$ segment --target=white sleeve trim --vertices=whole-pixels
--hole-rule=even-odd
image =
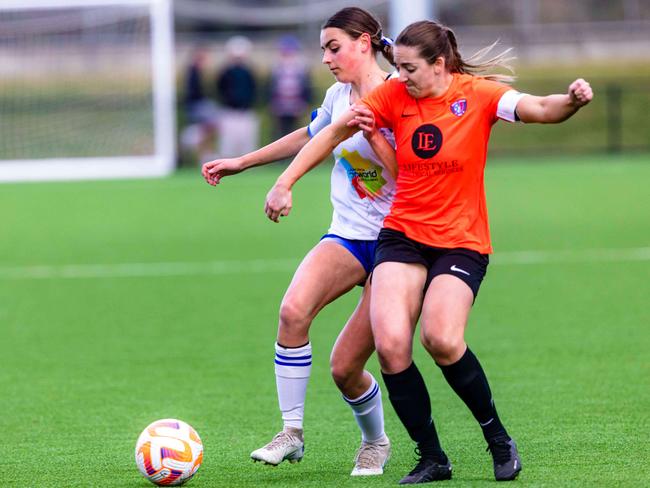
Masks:
[[[316,110],[316,114],[312,116],[312,120],[308,127],[308,133],[311,138],[325,127],[331,123],[332,105],[334,96],[337,91],[340,90],[340,83],[334,83],[327,91],[321,106]]]
[[[325,127],[331,123],[331,117],[329,113],[327,113],[323,106],[315,110],[316,113],[313,119],[308,126],[308,136],[312,137],[322,130]]]
[[[516,108],[519,101],[528,94],[518,92],[515,90],[509,90],[503,94],[498,103],[497,112],[497,117],[510,122],[517,122],[519,119],[516,114]]]

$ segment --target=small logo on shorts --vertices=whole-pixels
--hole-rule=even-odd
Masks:
[[[457,267],[456,265],[452,265],[450,268],[451,271],[462,273],[468,276],[470,276],[470,273],[462,269]]]
[[[450,108],[453,114],[459,117],[461,117],[465,112],[467,108],[467,100],[465,99],[461,99],[456,101],[450,106]]]

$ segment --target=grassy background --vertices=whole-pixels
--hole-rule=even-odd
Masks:
[[[501,123],[496,125],[492,134],[491,148],[493,154],[520,154],[525,151],[536,155],[601,152],[615,149],[614,144],[621,150],[643,150],[647,152],[650,148],[650,135],[647,129],[647,114],[650,109],[650,91],[646,88],[650,82],[650,66],[646,63],[617,61],[612,64],[578,62],[571,65],[554,64],[550,65],[538,64],[515,63],[516,80],[513,86],[520,91],[536,95],[546,95],[552,93],[566,93],[569,84],[579,76],[588,80],[594,89],[595,97],[589,107],[561,125],[532,126],[523,132],[511,124]],[[318,94],[324,92],[333,82],[331,75],[323,66],[314,68],[315,104],[319,104]],[[614,129],[611,125],[615,117],[620,117],[619,134],[616,140],[612,140]],[[267,120],[262,107],[264,138],[271,122]],[[616,90],[618,94],[618,100],[614,99]]]
[[[48,77],[41,79],[0,80],[0,131],[3,135],[0,145],[0,160],[57,157],[89,157],[143,155],[153,152],[153,104],[147,79],[136,74],[129,77],[118,76],[90,79]],[[650,150],[650,136],[647,129],[647,114],[650,109],[650,68],[647,64],[616,62],[616,65],[586,64],[571,66],[518,65],[516,88],[524,92],[541,95],[566,92],[569,83],[579,76],[588,79],[594,88],[595,98],[588,110],[584,110],[561,126],[532,127],[523,132],[511,124],[497,124],[492,135],[492,153],[502,155],[527,153],[540,156],[572,153],[576,154]],[[273,139],[273,123],[264,94],[265,73],[260,68],[259,77],[260,87],[257,108],[261,123],[260,140],[264,145]],[[325,67],[317,64],[313,69],[314,94],[313,107],[318,106],[333,79]],[[178,94],[177,121],[180,130],[187,125],[183,104],[184,75],[180,72],[177,77]],[[196,155],[181,148],[180,163],[186,166],[196,165]],[[204,84],[208,94],[214,98],[214,73],[206,73]],[[302,123],[308,123],[308,113]]]
[[[154,154],[153,128],[154,124],[153,103],[150,82],[145,76],[124,76],[120,74],[102,77],[87,77],[71,76],[65,77],[45,76],[38,79],[0,80],[0,132],[3,136],[0,142],[0,159],[10,159],[129,156]]]
[[[205,443],[205,463],[190,486],[203,487],[393,486],[414,465],[412,446],[385,397],[386,428],[394,443],[393,457],[383,478],[353,479],[348,476],[359,439],[352,417],[328,375],[328,355],[338,331],[357,302],[357,290],[324,310],[313,325],[314,362],[306,409],[306,455],[302,463],[273,469],[249,462],[249,452],[263,444],[280,428],[273,373],[273,350],[279,302],[296,264],[326,229],[329,220],[328,173],[325,167],[308,175],[295,189],[293,214],[278,225],[268,222],[262,211],[263,198],[281,168],[269,167],[226,180],[216,190],[204,184],[197,171],[181,172],[168,179],[3,185],[0,195],[0,334],[4,351],[0,358],[1,486],[24,487],[150,486],[136,470],[133,454],[136,438],[146,425],[157,418],[176,417],[193,424]],[[468,339],[488,373],[502,418],[519,444],[525,467],[517,486],[643,486],[650,483],[650,424],[649,295],[650,260],[590,260],[583,250],[649,247],[650,156],[632,157],[604,157],[492,161],[486,174],[495,255],[469,324]],[[454,465],[453,487],[493,485],[491,463],[478,427],[418,345],[415,357],[429,386],[435,418],[444,445]],[[118,263],[195,263],[199,268],[175,275],[116,277]],[[564,251],[570,258],[538,264],[515,264],[499,257],[521,250]],[[253,259],[278,264],[254,271],[245,267]],[[69,265],[102,265],[106,268],[73,268]],[[216,261],[228,265],[216,270],[207,264]],[[379,378],[375,357],[368,367]],[[105,276],[78,277],[82,270]]]
[[[568,84],[580,76],[590,81],[595,93],[595,98],[588,110],[584,110],[560,126],[532,126],[523,132],[514,124],[498,123],[493,130],[491,140],[491,154],[502,156],[517,156],[523,154],[541,157],[552,155],[634,152],[648,152],[650,148],[650,136],[647,129],[647,114],[650,109],[650,93],[647,89],[650,79],[650,65],[644,63],[615,60],[614,64],[590,63],[581,62],[570,66],[558,64],[549,65],[517,63],[515,67],[517,79],[513,86],[520,91],[536,95],[567,92]],[[257,110],[260,120],[260,139],[263,144],[273,141],[274,121],[269,114],[267,100],[261,95],[258,99]],[[315,65],[312,70],[314,89],[313,106],[318,106],[326,90],[334,82],[332,77],[324,66]],[[181,151],[180,163],[184,166],[196,166],[196,155]],[[214,97],[212,73],[206,73],[205,86],[208,93]],[[183,108],[179,103],[178,110],[178,126],[183,128],[186,124]],[[177,79],[179,90],[179,102],[182,98],[183,78],[179,75]],[[258,73],[262,85],[269,74],[260,69]],[[308,124],[310,114],[306,114],[301,123]]]

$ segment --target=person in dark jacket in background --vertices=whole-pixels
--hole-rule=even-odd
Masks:
[[[218,112],[216,103],[206,92],[204,87],[205,73],[209,60],[209,52],[207,48],[202,46],[197,46],[192,50],[190,61],[185,72],[183,98],[184,124],[180,137],[182,149],[191,154],[191,158],[200,163],[207,161],[215,155]]]
[[[301,47],[298,39],[290,35],[285,35],[279,40],[278,47],[279,56],[271,72],[269,82],[269,98],[271,113],[275,120],[274,126],[275,138],[278,139],[296,130],[301,118],[307,112],[312,96],[311,78],[308,67],[301,55]]]
[[[219,123],[220,132],[218,153],[220,157],[231,157],[241,154],[250,152],[257,148],[259,136],[259,119],[252,108],[256,100],[257,92],[257,85],[252,71],[248,63],[252,44],[248,39],[242,36],[235,36],[228,40],[225,47],[229,60],[217,77],[217,94],[222,107]]]

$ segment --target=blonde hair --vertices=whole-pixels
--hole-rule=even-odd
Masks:
[[[511,54],[512,48],[507,49],[495,55],[491,55],[491,51],[497,46],[498,41],[478,51],[467,60],[463,60],[460,54],[455,34],[451,29],[439,23],[432,21],[418,21],[407,26],[399,35],[394,44],[417,48],[421,57],[426,60],[429,64],[433,64],[438,57],[443,57],[449,71],[474,75],[505,83],[512,83],[516,78],[510,62],[516,59]],[[495,69],[507,70],[510,74],[493,73]]]

